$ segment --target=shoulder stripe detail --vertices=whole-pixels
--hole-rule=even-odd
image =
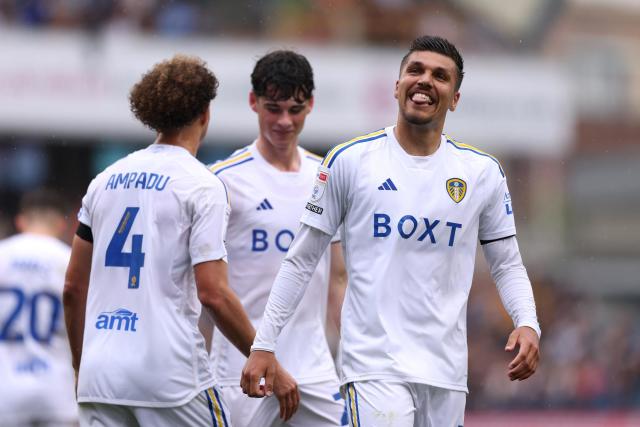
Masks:
[[[235,151],[230,155],[229,154],[228,158],[234,157],[243,153],[249,150],[248,146],[243,148],[239,149]]]
[[[209,167],[210,171],[216,174],[220,171],[227,168],[244,162],[253,159],[250,152],[245,152],[237,156],[233,156],[225,160],[215,163]]]
[[[473,146],[455,141],[452,138],[445,134],[448,143],[449,143],[459,150],[464,150],[473,152],[476,154],[487,157],[494,161],[498,166],[502,177],[506,177],[504,171],[499,161],[493,156]]]
[[[316,154],[305,149],[303,149],[304,151],[305,156],[310,159],[315,161],[320,162],[323,160],[323,157]]]
[[[341,153],[348,148],[356,144],[373,140],[386,136],[385,130],[381,128],[381,130],[361,136],[355,138],[351,140],[336,146],[327,154],[322,163],[323,166],[330,168],[333,163],[340,153]]]
[[[237,166],[244,163],[254,160],[254,158],[252,157],[248,157],[242,160],[228,165],[220,168],[214,169],[212,167],[211,171],[216,175],[217,175],[223,171]]]

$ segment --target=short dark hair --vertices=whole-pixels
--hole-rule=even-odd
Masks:
[[[158,132],[165,133],[178,130],[190,124],[206,111],[212,100],[217,96],[218,81],[214,74],[206,67],[206,63],[199,58],[182,55],[177,55],[170,59],[157,64],[148,72],[141,79],[132,89],[129,97],[131,110],[138,119],[145,125]]]
[[[267,54],[258,60],[251,75],[252,90],[256,96],[262,96],[277,101],[286,100],[293,97],[298,103],[312,98],[314,87],[313,72],[310,64],[304,56],[289,50],[277,50]]]
[[[66,216],[68,207],[66,200],[56,191],[51,189],[41,188],[26,193],[21,197],[19,205],[19,213],[27,215],[33,213],[47,211],[54,212],[62,216]]]
[[[408,58],[414,51],[428,51],[438,53],[448,57],[452,59],[456,65],[457,69],[457,74],[456,91],[460,88],[464,74],[463,67],[464,66],[463,59],[456,47],[449,41],[441,37],[425,35],[417,38],[411,42],[408,53],[402,58],[400,69],[401,73],[408,60]]]

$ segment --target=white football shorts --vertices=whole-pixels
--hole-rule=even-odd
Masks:
[[[336,427],[348,425],[345,403],[339,391],[339,385],[335,380],[316,383],[298,385],[301,397],[298,410],[288,422],[283,422],[279,417],[280,412],[278,399],[274,396],[263,398],[251,398],[245,395],[239,386],[220,386],[220,390],[229,407],[234,427],[275,427],[279,426],[298,427]]]
[[[461,427],[464,423],[464,413],[466,402],[466,393],[432,386],[424,384],[382,380],[371,380],[348,383],[343,388],[346,399],[349,421],[349,425],[353,427]]]
[[[202,391],[186,404],[177,407],[155,408],[96,403],[79,403],[79,418],[81,427],[108,427],[117,426],[166,427],[184,426],[231,427],[228,409],[216,387],[212,387]]]

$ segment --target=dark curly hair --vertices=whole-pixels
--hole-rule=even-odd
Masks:
[[[275,101],[286,100],[293,97],[298,103],[312,98],[314,88],[313,71],[307,59],[302,55],[289,50],[278,50],[267,54],[258,60],[251,75],[252,90],[256,96],[263,96]]]
[[[417,38],[411,42],[408,53],[402,58],[400,69],[401,73],[407,62],[409,56],[416,51],[431,51],[448,57],[452,59],[456,65],[457,69],[457,74],[456,91],[460,88],[464,74],[463,67],[464,65],[462,57],[456,47],[449,41],[441,37],[425,35]]]
[[[129,98],[131,110],[134,114],[143,124],[160,133],[166,133],[178,130],[191,123],[208,109],[210,102],[217,96],[218,81],[214,74],[206,67],[206,63],[199,58],[182,55],[177,55],[172,58],[155,65],[150,71],[143,75],[142,79],[132,87]]]

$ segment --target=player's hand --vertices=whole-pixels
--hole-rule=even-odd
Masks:
[[[257,397],[261,398],[267,396],[271,396],[273,392],[274,379],[276,374],[277,364],[275,356],[272,352],[257,350],[251,352],[249,357],[243,369],[241,379],[240,385],[244,393],[251,397]],[[265,381],[264,386],[260,385],[262,377]]]
[[[288,421],[293,415],[297,411],[300,399],[300,396],[297,383],[293,377],[283,368],[278,363],[276,374],[274,388],[274,392],[279,401],[280,409],[280,418],[284,421]]]
[[[535,372],[538,365],[540,353],[539,352],[539,339],[537,334],[531,327],[522,326],[514,330],[510,335],[504,351],[510,352],[514,351],[518,346],[519,350],[518,353],[508,366],[508,375],[511,381],[517,380],[521,381],[531,376]]]

